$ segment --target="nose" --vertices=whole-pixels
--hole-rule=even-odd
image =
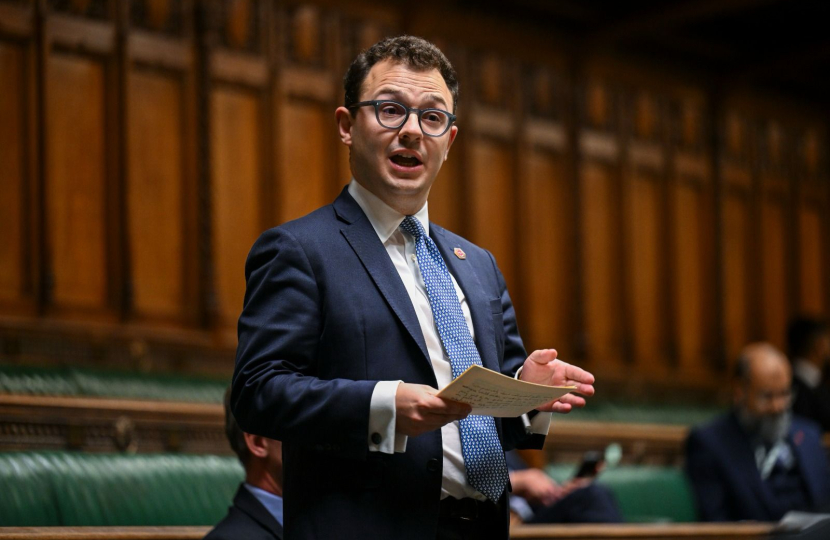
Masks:
[[[402,138],[412,140],[419,140],[422,136],[422,131],[419,122],[417,113],[413,111],[408,115],[406,120],[399,130],[399,136]]]

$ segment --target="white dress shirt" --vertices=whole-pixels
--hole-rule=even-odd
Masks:
[[[402,232],[399,227],[405,216],[387,205],[353,179],[348,187],[349,193],[363,210],[386,250],[405,287],[416,313],[439,389],[450,383],[452,379],[450,362],[444,351],[434,320],[426,289],[418,265],[414,240]],[[407,436],[395,433],[396,416],[395,397],[397,387],[402,381],[381,381],[376,384],[371,400],[368,439],[369,450],[387,453],[404,452],[406,448]],[[458,498],[471,497],[484,501],[486,497],[470,486],[467,481],[461,446],[458,422],[452,422],[442,427],[443,455],[443,477],[441,498],[452,496]],[[551,414],[539,413],[529,424],[528,430],[533,433],[548,434]],[[469,330],[474,339],[474,331],[467,300],[455,279],[450,275]],[[424,228],[425,234],[429,235],[428,203],[414,215]],[[375,433],[381,434],[381,442],[377,444],[371,441],[371,435]]]
[[[802,381],[808,388],[815,389],[820,385],[822,376],[821,370],[810,361],[802,358],[796,358],[793,363],[793,367],[794,375]]]

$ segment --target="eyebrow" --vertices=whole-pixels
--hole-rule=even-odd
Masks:
[[[440,103],[443,107],[448,108],[448,104],[446,102],[444,98],[441,94],[432,92],[426,95],[426,102]],[[403,93],[398,90],[390,88],[381,88],[377,95],[382,95],[386,94],[391,95],[396,99],[399,100],[403,99]]]

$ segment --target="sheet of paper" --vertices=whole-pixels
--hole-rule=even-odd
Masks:
[[[520,381],[490,370],[478,365],[473,365],[439,392],[438,396],[473,405],[472,414],[500,417],[517,417],[532,410],[541,405],[575,390],[575,387],[553,387]]]

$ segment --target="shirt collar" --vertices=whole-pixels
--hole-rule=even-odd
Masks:
[[[283,525],[283,498],[280,496],[247,483],[243,485],[266,509],[275,519],[280,525]]]
[[[389,206],[354,179],[352,179],[348,187],[348,192],[355,200],[366,215],[379,238],[384,245],[398,229],[405,216]],[[426,201],[424,205],[414,216],[420,221],[427,236],[429,235],[428,203]]]
[[[796,376],[800,379],[810,388],[817,388],[821,382],[822,374],[819,368],[807,360],[798,358],[794,362],[793,368]]]

